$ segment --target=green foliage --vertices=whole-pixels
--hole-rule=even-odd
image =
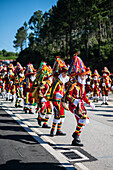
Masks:
[[[55,57],[59,55],[63,59],[70,62],[73,56],[76,51],[80,51],[80,56],[88,67],[89,65],[93,71],[96,67],[100,72],[106,65],[110,71],[113,71],[113,12],[113,2],[106,0],[66,0],[58,0],[57,5],[52,7],[48,12],[43,13],[39,10],[33,13],[28,23],[30,32],[27,38],[26,34],[27,26],[22,27],[17,31],[16,38],[16,43],[14,40],[15,47],[21,47],[21,53],[19,54],[19,58],[25,65],[26,59],[30,59],[35,65],[36,61],[38,66],[39,62],[43,59],[49,64],[53,65]],[[29,43],[28,46],[25,50],[22,49],[25,41],[28,38]],[[32,54],[32,57],[27,54]]]
[[[4,48],[1,52],[0,50],[0,60],[6,60],[4,59],[8,60],[9,59],[10,60],[11,59],[15,60],[18,56],[18,53],[16,52],[17,53],[13,52],[7,52]]]
[[[16,40],[13,41],[14,45],[14,48],[18,49],[19,48],[20,48],[22,52],[23,48],[23,47],[26,43],[27,33],[27,23],[25,22],[23,26],[18,29],[15,37]]]

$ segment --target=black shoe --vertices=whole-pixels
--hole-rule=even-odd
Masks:
[[[16,109],[17,108],[17,104],[15,104]]]
[[[6,101],[8,101],[8,98],[6,98]]]
[[[47,124],[43,124],[42,128],[50,128]]]
[[[24,109],[25,113],[27,113],[27,108],[25,106]]]
[[[78,134],[74,132],[72,136],[76,141],[80,143],[81,142],[80,138]]]
[[[51,128],[50,135],[52,138],[54,136],[54,132]]]
[[[101,105],[105,105],[104,101]]]
[[[14,98],[10,99],[12,103],[14,99],[12,99]]]
[[[105,104],[105,105],[109,105],[106,101]]]
[[[61,136],[65,136],[67,134],[62,132],[57,131],[56,134],[57,135]]]
[[[23,106],[19,105],[17,106],[20,108]]]
[[[41,126],[41,119],[37,118],[37,121],[40,126]]]
[[[34,114],[31,109],[30,111],[29,109],[29,114]]]
[[[78,142],[74,139],[72,142],[72,146],[81,146],[82,148],[83,144],[79,142]]]

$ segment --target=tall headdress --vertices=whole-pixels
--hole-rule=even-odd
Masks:
[[[61,72],[65,72],[66,71],[67,73],[67,68],[68,70],[66,63],[58,56],[57,56],[53,66],[53,74],[57,74],[58,76]]]
[[[52,70],[50,66],[47,66],[45,62],[41,62],[40,66],[36,74],[36,81],[42,82],[43,81],[46,79],[48,79],[52,74]]]
[[[70,76],[72,76],[73,77],[77,75],[88,74],[90,71],[90,69],[85,66],[81,58],[76,55],[78,54],[75,54],[68,70],[69,77]]]
[[[34,69],[33,64],[29,63],[26,68],[25,75],[25,77],[36,74],[36,70]]]
[[[94,76],[100,77],[99,73],[98,72],[96,68],[94,71],[94,74],[92,74],[92,78]]]
[[[102,73],[106,73],[106,74],[110,75],[110,73],[107,67],[104,67],[103,71],[102,69]]]

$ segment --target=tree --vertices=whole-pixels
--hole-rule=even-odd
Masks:
[[[18,29],[15,37],[17,39],[13,41],[14,45],[14,48],[18,49],[19,48],[20,48],[22,52],[23,48],[23,46],[27,45],[26,44],[27,34],[27,23],[25,22],[23,26]]]
[[[2,51],[3,56],[7,56],[7,52],[4,48]]]

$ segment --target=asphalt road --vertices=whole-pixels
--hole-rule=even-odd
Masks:
[[[62,167],[60,167],[60,163],[49,153],[39,144],[13,119],[0,107],[0,170],[25,170],[53,170],[65,169]]]
[[[67,161],[71,163],[75,167],[79,170],[88,170],[86,169],[93,170],[113,170],[113,94],[110,94],[109,97],[108,106],[101,105],[102,101],[100,99],[98,103],[95,103],[96,107],[95,110],[91,110],[90,106],[86,106],[88,113],[90,123],[86,125],[81,134],[81,139],[84,146],[82,147],[71,147],[72,137],[72,133],[74,132],[76,125],[76,121],[73,114],[69,112],[66,112],[66,117],[62,127],[62,131],[66,132],[66,136],[58,136],[50,137],[50,129],[44,129],[38,126],[36,118],[37,118],[37,114],[25,114],[22,108],[15,108],[13,103],[5,101],[5,99],[1,99],[1,106],[4,106],[9,110],[25,124],[27,125],[29,129],[33,131],[40,136],[41,139],[46,142],[52,149],[56,151],[55,154],[51,154],[48,149],[48,152],[38,144],[24,131],[28,138],[28,140],[24,139],[21,131],[9,129],[8,130],[4,128],[5,123],[2,123],[3,129],[0,128],[0,133],[2,138],[6,136],[12,142],[17,142],[17,149],[14,148],[10,151],[14,150],[11,157],[6,154],[7,160],[2,159],[7,151],[7,147],[9,143],[7,140],[1,139],[4,150],[3,148],[2,151],[0,146],[0,153],[6,149],[6,152],[4,152],[3,156],[0,156],[0,160],[2,160],[2,166],[6,166],[8,164],[10,167],[11,162],[7,162],[17,159],[15,164],[19,164],[21,166],[30,167],[31,164],[35,169],[36,164],[40,169],[41,166],[48,167],[45,169],[56,168],[60,169],[58,160],[59,156],[54,157],[57,152],[63,155]],[[49,125],[52,126],[53,115],[49,121]],[[0,119],[7,120],[7,116],[0,116]],[[45,154],[40,158],[39,158],[44,151],[48,156],[44,156]],[[7,127],[12,126],[12,122],[9,122]],[[18,140],[15,140],[15,132],[17,137],[18,135]],[[34,148],[31,154],[31,157],[29,156],[33,146]],[[42,148],[43,152],[39,152],[41,151],[37,148]],[[27,149],[21,149],[24,145]],[[19,155],[19,159],[14,155]],[[28,149],[27,153],[23,153]],[[29,141],[29,145],[28,142],[26,145],[24,144]],[[9,134],[3,134],[7,132]],[[14,146],[11,143],[10,146]],[[39,161],[42,159],[43,157],[43,161]],[[8,142],[5,144],[6,140]],[[1,142],[0,145],[1,147]],[[68,153],[68,158],[67,156]],[[51,159],[52,156],[52,161]]]

